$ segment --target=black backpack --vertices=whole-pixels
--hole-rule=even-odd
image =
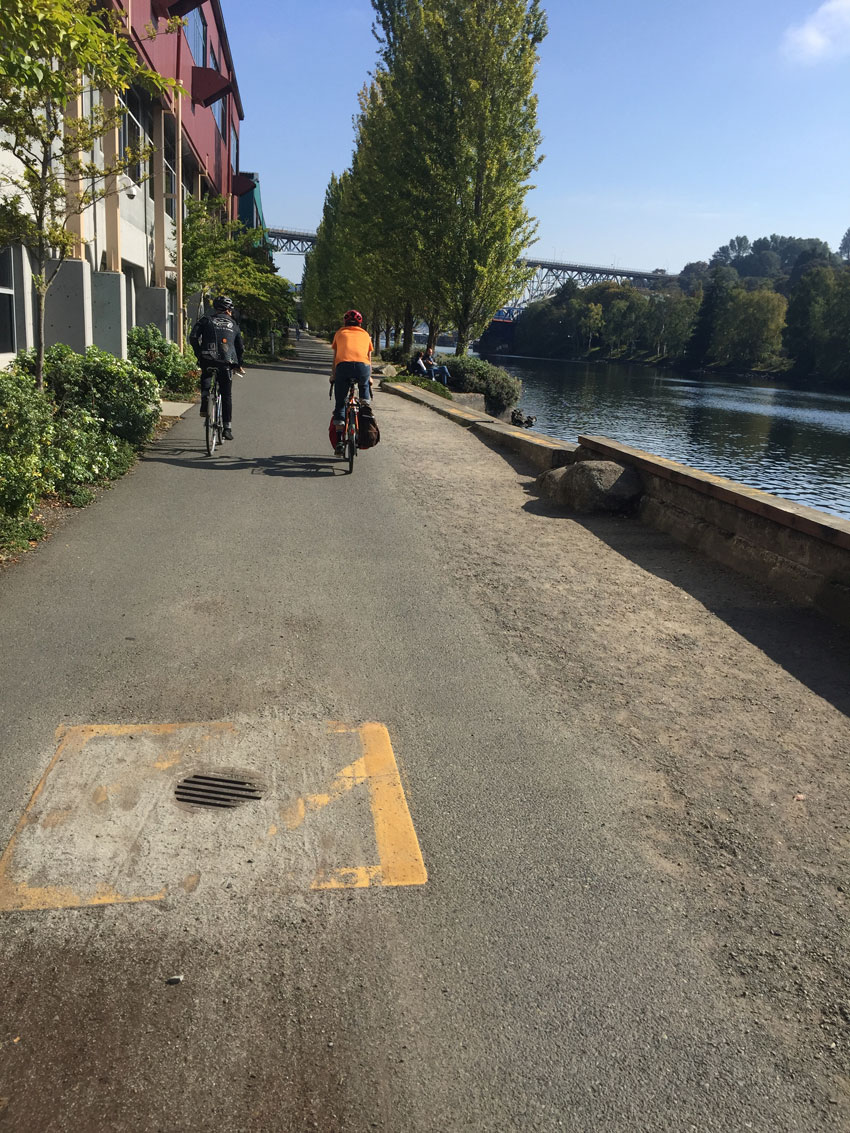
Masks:
[[[362,449],[373,447],[380,441],[380,432],[371,405],[365,402],[361,402],[359,409],[358,447]]]

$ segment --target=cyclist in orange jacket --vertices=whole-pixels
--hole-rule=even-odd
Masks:
[[[345,402],[350,386],[355,380],[358,384],[360,400],[368,403],[371,399],[371,359],[374,347],[369,334],[362,327],[362,315],[352,308],[343,315],[343,325],[336,333],[332,342],[333,354],[333,370],[329,381],[334,386],[335,404],[333,416],[337,431],[337,449],[341,446],[344,430]]]

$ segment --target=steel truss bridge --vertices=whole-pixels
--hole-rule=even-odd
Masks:
[[[515,301],[501,309],[495,316],[496,320],[513,321],[527,304],[554,295],[567,281],[572,280],[582,287],[605,281],[620,283],[628,282],[639,289],[647,289],[656,285],[661,281],[674,281],[678,277],[668,275],[660,269],[651,271],[541,260],[526,258],[522,262],[535,270],[523,293]],[[288,228],[272,228],[267,230],[268,241],[274,251],[286,254],[305,254],[315,243],[317,234]]]
[[[275,252],[291,254],[298,254],[303,255],[313,247],[316,241],[316,232],[302,231],[286,228],[271,228],[266,230],[267,242]]]

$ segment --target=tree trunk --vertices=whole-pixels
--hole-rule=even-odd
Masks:
[[[437,338],[439,334],[439,323],[435,320],[428,322],[428,334],[427,347],[433,350],[435,347]]]
[[[460,324],[457,330],[457,340],[455,354],[457,356],[464,356],[467,352],[467,348],[469,332],[469,324]]]
[[[402,344],[406,352],[412,351],[413,342],[413,324],[414,326],[412,306],[409,302],[405,307],[403,329],[403,340]]]

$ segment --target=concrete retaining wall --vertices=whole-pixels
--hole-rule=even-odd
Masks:
[[[850,522],[830,515],[601,437],[580,436],[578,445],[512,426],[405,383],[383,381],[382,388],[425,405],[486,438],[521,455],[541,472],[580,460],[606,460],[637,468],[644,488],[638,512],[641,521],[759,583],[769,586],[797,603],[812,605],[834,620],[850,627]]]
[[[543,471],[571,463],[578,446],[505,423],[484,413],[459,405],[457,401],[450,401],[438,395],[404,382],[389,381],[383,380],[380,387],[410,400],[416,401],[470,429],[489,441],[512,450],[525,458],[538,470]]]
[[[580,436],[577,459],[605,459],[636,467],[641,476],[644,492],[639,509],[640,520],[758,582],[767,585],[795,601],[813,605],[834,620],[850,626],[850,522],[713,475],[707,474],[601,437]]]

